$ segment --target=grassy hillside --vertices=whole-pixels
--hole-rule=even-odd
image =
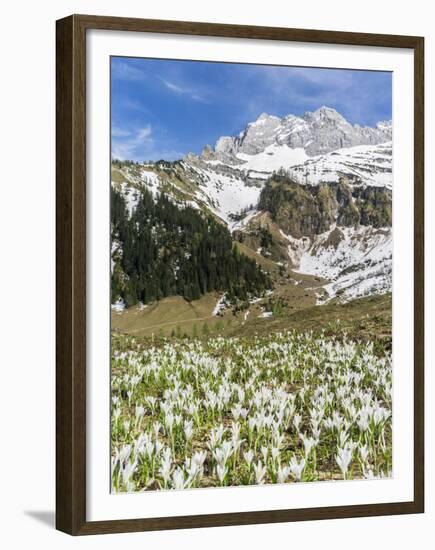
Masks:
[[[112,330],[117,333],[131,334],[140,337],[208,337],[211,333],[226,336],[251,336],[255,334],[261,335],[291,329],[301,332],[312,331],[319,334],[323,332],[328,336],[348,334],[352,338],[364,340],[377,340],[391,348],[391,295],[367,297],[343,304],[337,303],[315,306],[315,290],[305,288],[301,285],[288,285],[277,288],[273,295],[250,305],[248,309],[239,311],[228,309],[219,315],[213,315],[213,311],[220,297],[219,293],[210,293],[195,301],[189,302],[180,297],[170,297],[143,308],[134,307],[121,312],[112,312]],[[269,316],[264,316],[267,311],[273,314]]]
[[[311,331],[318,333],[324,332],[326,336],[338,336],[346,334],[355,339],[366,340],[376,340],[381,341],[389,347],[391,346],[391,294],[381,296],[375,296],[359,299],[346,303],[330,303],[323,305],[307,307],[294,312],[285,311],[280,315],[267,319],[256,319],[237,330],[237,334],[244,335],[267,332],[275,332],[290,329],[302,332]]]

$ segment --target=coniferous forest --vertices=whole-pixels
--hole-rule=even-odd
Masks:
[[[111,210],[112,240],[118,252],[113,255],[115,259],[112,271],[112,303],[121,298],[128,307],[140,302],[145,304],[168,296],[179,295],[190,301],[210,291],[226,291],[228,301],[245,301],[271,287],[270,277],[257,266],[256,262],[240,252],[234,245],[229,231],[211,216],[189,206],[179,207],[163,194],[154,197],[148,190],[140,190],[137,206],[130,217],[124,196],[112,187],[111,194]]]

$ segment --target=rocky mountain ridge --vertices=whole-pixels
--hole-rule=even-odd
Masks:
[[[290,114],[281,118],[276,116],[263,113],[253,122],[249,123],[243,131],[237,136],[223,136],[218,139],[214,149],[207,145],[202,155],[205,160],[220,160],[237,162],[240,154],[256,155],[272,145],[287,146],[292,149],[303,148],[308,157],[328,153],[335,150],[360,145],[374,145],[391,141],[392,137],[392,126],[391,121],[380,121],[375,127],[361,126],[357,124],[353,125],[334,109],[324,106],[313,112],[307,112],[302,117]]]

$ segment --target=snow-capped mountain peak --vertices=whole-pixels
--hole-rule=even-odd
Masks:
[[[390,133],[391,135],[392,129],[392,121],[390,120],[386,120],[382,121],[379,121],[376,126],[376,128],[386,133]]]
[[[339,112],[332,108],[325,106],[323,106],[313,112],[306,112],[303,118],[310,121],[315,120],[315,121],[319,120],[326,121],[338,121],[344,123],[349,124],[343,116]]]
[[[255,120],[255,121],[248,124],[248,126],[262,125],[266,123],[266,121],[271,120],[279,121],[282,120],[278,117],[274,115],[269,115],[268,113],[264,112]]]
[[[280,146],[285,145],[290,148],[303,148],[308,156],[314,156],[331,152],[339,149],[361,145],[374,145],[391,141],[392,135],[391,121],[380,121],[375,127],[363,126],[352,124],[336,110],[330,107],[323,106],[313,112],[307,112],[302,116],[289,114],[281,118],[264,112],[254,121],[249,123],[238,136],[224,136],[218,139],[214,149],[217,160],[224,158],[227,162],[231,156],[236,163],[239,154],[256,155],[264,152],[266,148],[275,145]]]

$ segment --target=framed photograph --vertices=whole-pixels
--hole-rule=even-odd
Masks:
[[[423,219],[424,129],[424,38],[418,37],[74,15],[57,21],[57,529],[75,535],[417,513],[424,510]]]

